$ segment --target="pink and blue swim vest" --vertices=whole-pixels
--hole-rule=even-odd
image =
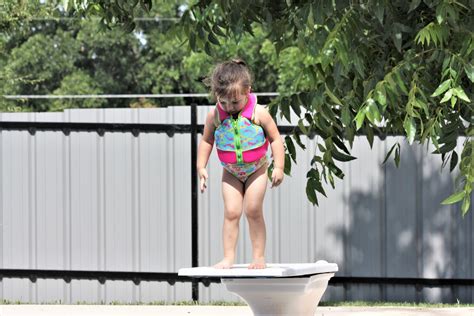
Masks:
[[[233,118],[230,114],[223,110],[219,102],[217,105],[218,119],[220,123],[217,127],[214,133],[217,152],[219,158],[222,163],[229,164],[242,164],[255,162],[265,156],[268,148],[268,141],[265,136],[264,130],[261,126],[257,125],[252,122],[253,116],[257,102],[257,97],[253,94],[248,94],[248,101],[243,110],[239,113],[237,118]]]

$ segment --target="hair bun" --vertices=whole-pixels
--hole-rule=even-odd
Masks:
[[[231,62],[239,65],[247,66],[245,62],[241,59],[232,59]]]

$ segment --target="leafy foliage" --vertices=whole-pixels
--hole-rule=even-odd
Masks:
[[[6,34],[0,34],[0,72],[4,74],[5,80],[0,81],[0,92],[4,95],[59,94],[147,94],[208,92],[201,79],[209,73],[215,61],[203,52],[192,52],[179,38],[170,36],[180,14],[180,3],[168,1],[152,12],[156,16],[164,15],[166,19],[161,20],[157,18],[136,20],[136,27],[132,33],[128,33],[122,28],[103,29],[102,21],[98,19],[79,19],[69,16],[62,10],[59,17],[33,18],[28,22],[18,25]],[[92,99],[32,99],[16,100],[0,99],[0,109],[8,111],[32,110],[39,111],[59,110],[74,107],[139,107],[164,106],[174,104],[182,104],[184,100],[176,98],[155,100],[103,99],[96,98]],[[263,48],[269,44],[261,30],[256,30],[256,37],[247,37],[238,43],[229,39],[221,42],[226,46],[218,52],[218,59],[225,59],[229,56],[239,56],[252,61],[258,71],[255,74],[256,83],[254,89],[261,91],[274,91],[277,71],[265,62],[265,57],[275,53],[270,51],[263,52]],[[186,99],[186,102],[203,101]]]
[[[103,92],[100,87],[98,87],[95,81],[84,71],[79,70],[62,78],[60,87],[54,90],[52,94],[59,95],[91,94],[99,94]],[[50,111],[60,111],[69,108],[91,108],[103,106],[106,102],[104,99],[88,99],[84,100],[74,99],[60,99],[52,101],[52,104],[46,103]]]
[[[474,45],[472,1],[413,0],[408,7],[405,1],[370,0],[366,1],[261,1],[199,1],[182,16],[183,30],[188,36],[190,46],[196,50],[203,50],[212,56],[223,37],[232,37],[239,41],[246,33],[251,34],[257,25],[264,29],[277,54],[293,56],[286,59],[296,63],[298,69],[288,78],[279,82],[281,97],[272,104],[271,112],[289,119],[291,110],[300,118],[292,139],[286,139],[288,162],[296,158],[292,140],[299,144],[298,134],[318,134],[322,139],[309,171],[306,191],[310,201],[317,204],[317,194],[324,194],[321,185],[322,179],[334,186],[334,178],[345,177],[337,163],[354,159],[344,142],[352,146],[355,133],[363,131],[372,146],[374,135],[404,134],[409,144],[432,142],[445,165],[449,158],[451,171],[458,166],[460,171],[455,194],[443,202],[448,203],[462,202],[462,214],[468,211],[474,173],[474,158],[472,154],[473,118],[473,55]],[[466,135],[459,163],[455,147],[461,135]],[[400,145],[396,144],[390,151],[387,157],[394,151],[397,166],[400,158]]]
[[[98,94],[157,93],[178,93],[183,91],[194,92],[199,85],[184,67],[183,60],[189,53],[188,47],[180,46],[178,39],[164,40],[165,34],[173,23],[173,15],[177,17],[176,4],[168,0],[167,5],[160,7],[161,13],[171,18],[164,21],[139,21],[134,32],[128,33],[121,28],[113,28],[104,32],[103,23],[97,19],[86,20],[69,15],[62,9],[55,11],[50,8],[47,14],[45,8],[34,12],[36,1],[30,1],[31,16],[24,15],[25,20],[9,26],[8,30],[0,35],[0,91],[2,95],[33,94]],[[137,101],[125,99],[57,99],[53,101],[45,99],[34,99],[12,100],[1,98],[0,109],[4,111],[16,111],[33,110],[37,111],[58,110],[73,107],[115,107],[138,106],[155,106],[182,103],[182,100],[163,100],[150,102],[145,100]]]

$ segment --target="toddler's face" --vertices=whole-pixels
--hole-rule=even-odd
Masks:
[[[230,114],[235,114],[239,112],[244,108],[247,103],[248,99],[247,98],[247,94],[240,94],[236,95],[227,97],[218,97],[218,101],[226,112]]]

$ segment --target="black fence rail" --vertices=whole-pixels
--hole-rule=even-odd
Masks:
[[[143,282],[166,282],[173,286],[177,282],[192,282],[201,283],[205,286],[209,286],[212,283],[221,283],[221,277],[196,277],[180,276],[174,272],[141,272],[119,271],[98,271],[76,270],[56,270],[24,269],[0,269],[0,281],[4,278],[13,278],[28,279],[32,282],[36,282],[39,279],[61,279],[68,283],[74,280],[97,280],[100,284],[104,284],[108,281],[130,281],[137,285]],[[329,284],[337,286],[358,285],[364,284],[373,285],[397,285],[414,286],[419,290],[425,287],[431,288],[436,287],[469,286],[474,286],[474,279],[467,279],[451,278],[447,279],[423,278],[383,277],[334,276],[329,280]],[[301,277],[296,275],[294,278]]]
[[[106,133],[114,133],[118,132],[129,133],[136,137],[143,133],[166,133],[170,138],[175,134],[191,134],[191,169],[192,173],[191,190],[191,221],[192,267],[199,267],[198,230],[198,193],[196,164],[197,156],[197,134],[203,132],[204,126],[197,124],[197,104],[191,104],[190,124],[159,124],[125,123],[90,123],[68,122],[36,122],[14,121],[0,121],[0,131],[7,130],[27,131],[32,135],[39,131],[60,131],[67,135],[73,132],[93,132],[103,137]],[[62,270],[14,269],[0,269],[0,279],[7,278],[26,278],[35,283],[39,279],[62,279],[68,283],[72,280],[98,280],[102,285],[107,281],[121,280],[133,282],[137,285],[144,281],[151,281],[168,282],[171,286],[177,282],[192,282],[192,300],[198,301],[199,297],[199,282],[208,287],[211,283],[221,283],[220,278],[215,277],[195,278],[180,276],[174,272],[136,272],[102,271]],[[474,286],[474,279],[450,279],[407,278],[379,277],[336,276],[330,279],[329,284],[344,287],[357,284],[386,285],[408,285],[415,286],[418,291],[425,287]],[[283,134],[302,133],[297,126],[278,126],[279,132]],[[402,136],[398,134],[386,133],[383,128],[373,134],[383,140],[388,136]],[[316,134],[309,135],[311,139]],[[363,135],[361,132],[356,135]]]

